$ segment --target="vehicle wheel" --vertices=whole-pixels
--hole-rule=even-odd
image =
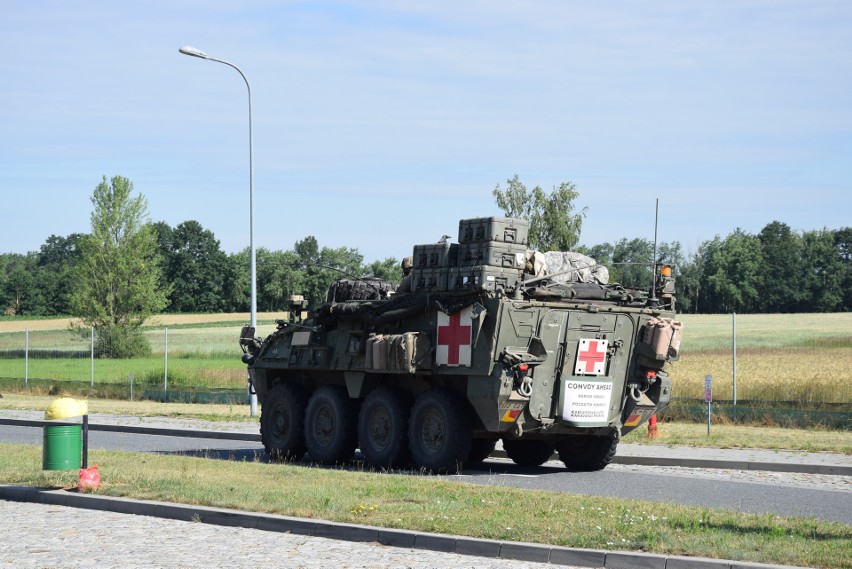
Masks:
[[[305,415],[305,441],[308,453],[314,461],[324,464],[333,464],[350,460],[357,445],[357,402],[349,398],[348,393],[344,387],[327,385],[317,388],[309,398]]]
[[[412,458],[417,466],[427,472],[434,473],[455,473],[460,471],[470,452],[472,436],[470,413],[461,397],[453,390],[436,388],[422,393],[417,399],[412,409],[409,427],[409,442]]]
[[[488,458],[495,448],[497,440],[495,439],[490,439],[474,438],[472,441],[470,450],[467,461],[469,463],[476,463],[481,462]]]
[[[382,387],[369,393],[362,404],[359,417],[358,428],[360,447],[367,463],[377,467],[386,468],[405,465],[409,459],[408,436],[408,420],[412,402],[406,393],[397,389]]]
[[[556,447],[560,459],[569,471],[594,471],[601,470],[607,466],[615,456],[618,440],[616,435],[593,436],[589,435],[568,435],[558,441]]]
[[[508,457],[517,464],[523,466],[538,466],[548,461],[554,453],[554,447],[552,442],[543,440],[507,439],[503,439],[503,447]]]
[[[273,460],[298,460],[305,454],[306,450],[304,435],[304,412],[307,400],[307,396],[302,386],[291,384],[281,384],[272,388],[267,394],[261,410],[260,426],[262,442],[268,456]]]

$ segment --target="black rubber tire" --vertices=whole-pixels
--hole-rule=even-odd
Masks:
[[[420,394],[416,400],[412,409],[409,424],[409,443],[412,459],[417,467],[425,472],[439,474],[460,472],[469,454],[472,442],[471,411],[467,408],[464,400],[454,391],[442,388],[434,388]]]
[[[271,460],[300,460],[306,451],[304,436],[304,415],[307,399],[307,394],[301,386],[293,384],[279,384],[271,389],[266,395],[261,411],[260,428],[262,441],[265,451]]]
[[[508,457],[517,464],[523,466],[539,466],[547,462],[554,453],[554,446],[552,442],[543,440],[509,439],[503,439],[503,447]]]
[[[616,435],[593,436],[589,435],[567,435],[558,441],[555,446],[561,460],[569,471],[583,472],[603,470],[612,460],[616,454],[618,439]]]
[[[403,466],[408,463],[410,456],[408,441],[408,422],[412,404],[410,396],[401,390],[390,387],[380,387],[367,395],[360,409],[358,425],[359,445],[367,463],[378,468],[389,468]]]
[[[351,459],[357,446],[357,401],[349,398],[347,390],[340,386],[325,385],[318,388],[312,393],[308,401],[304,419],[305,443],[312,460],[322,464],[333,464],[345,462]]]
[[[496,447],[497,439],[491,439],[473,438],[467,461],[469,463],[478,463],[483,461],[489,457]]]

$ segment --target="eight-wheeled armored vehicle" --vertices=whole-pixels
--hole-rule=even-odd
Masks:
[[[461,220],[458,241],[415,246],[404,267],[411,270],[397,288],[376,279],[338,281],[330,289],[327,302],[310,310],[299,296],[291,300],[289,320],[279,320],[277,330],[265,339],[255,337],[255,329],[244,327],[240,340],[251,381],[262,407],[260,426],[265,451],[274,459],[299,459],[307,452],[313,461],[330,464],[348,461],[359,448],[366,463],[378,468],[413,467],[434,473],[457,472],[465,463],[485,460],[500,440],[507,456],[520,465],[540,465],[556,453],[569,470],[601,470],[613,459],[620,436],[639,426],[667,405],[671,396],[670,362],[678,358],[682,326],[675,318],[674,277],[670,266],[658,265],[647,290],[631,290],[607,282],[606,270],[582,255],[528,251],[526,220],[491,217]]]

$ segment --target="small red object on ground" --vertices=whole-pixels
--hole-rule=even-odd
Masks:
[[[97,465],[92,465],[94,466],[80,470],[80,477],[78,485],[78,491],[81,492],[96,490],[100,484],[100,476]]]
[[[652,415],[648,423],[648,438],[656,438],[658,433],[657,432],[657,420],[656,415]]]

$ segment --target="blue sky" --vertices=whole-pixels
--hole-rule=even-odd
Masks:
[[[0,83],[0,253],[36,251],[48,236],[89,231],[90,194],[103,175],[126,175],[149,201],[150,219],[175,225],[193,218],[215,233],[225,251],[234,252],[249,245],[247,91],[237,72],[223,65],[181,55],[177,48],[189,44],[240,66],[252,83],[257,247],[288,249],[307,234],[315,235],[322,246],[356,246],[368,260],[409,255],[413,244],[434,242],[444,233],[455,235],[460,218],[499,215],[490,191],[516,174],[525,184],[549,189],[565,180],[575,183],[580,195],[575,205],[588,208],[580,242],[588,245],[632,237],[653,238],[655,199],[660,198],[660,241],[680,241],[690,253],[703,241],[739,228],[755,233],[775,219],[801,230],[852,226],[852,2],[841,1],[634,2],[528,1],[332,2],[216,1],[77,2],[0,0],[0,53],[4,67]]]

